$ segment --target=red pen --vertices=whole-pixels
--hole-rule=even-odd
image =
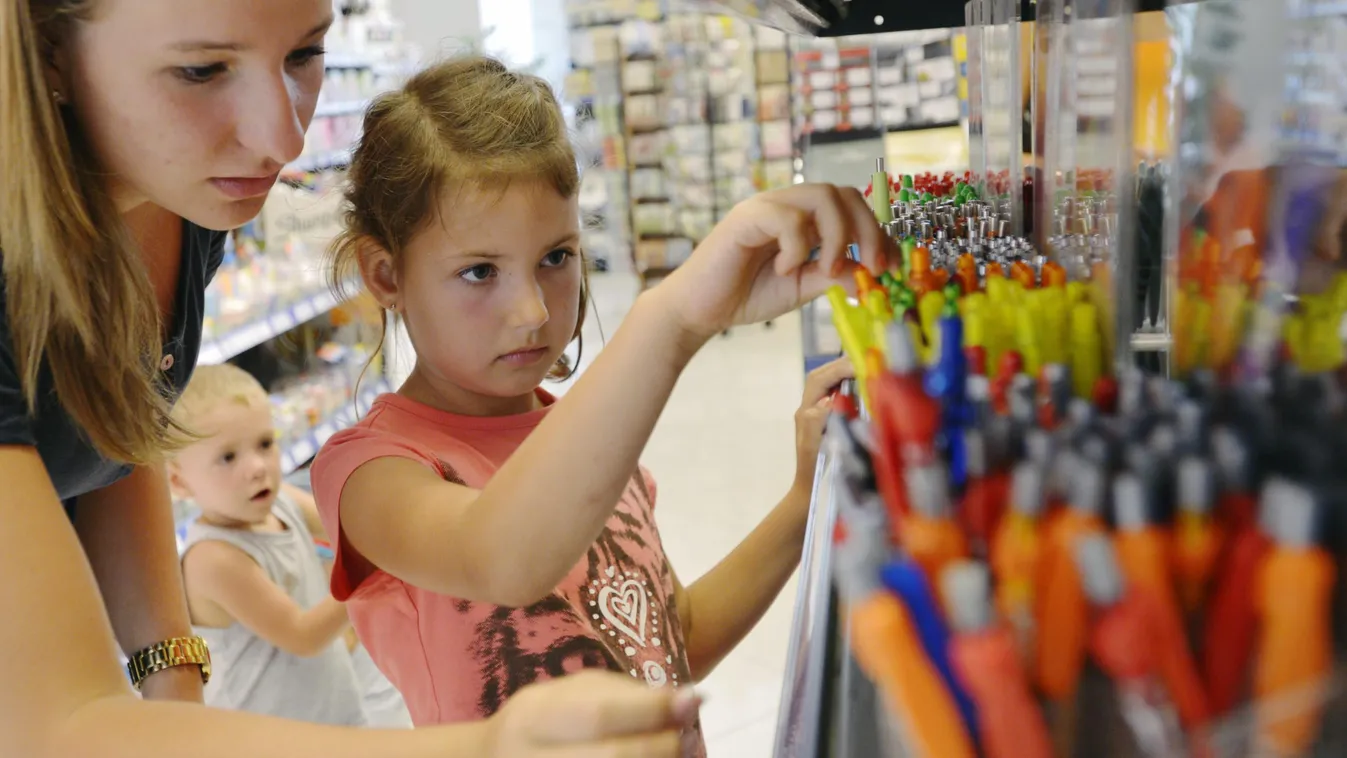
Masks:
[[[1123,715],[1142,754],[1159,758],[1183,755],[1183,741],[1176,714],[1156,676],[1159,663],[1152,643],[1155,633],[1152,595],[1132,591],[1126,584],[1112,545],[1105,534],[1084,535],[1073,547],[1073,557],[1081,579],[1084,596],[1096,611],[1089,637],[1089,647],[1094,658],[1115,683]]]
[[[989,545],[1006,506],[1004,495],[988,468],[986,444],[983,433],[976,429],[966,429],[963,433],[966,467],[968,479],[958,513],[958,521],[967,535],[970,552],[977,557],[985,557],[988,553]]]
[[[1213,480],[1209,464],[1201,458],[1190,456],[1180,461],[1178,473],[1178,516],[1173,533],[1173,563],[1181,600],[1186,613],[1196,613],[1202,606],[1221,548],[1221,532],[1211,519],[1213,504]]]
[[[949,565],[941,577],[942,594],[954,634],[949,645],[951,664],[959,681],[976,705],[981,744],[985,758],[1052,758],[1052,745],[1040,710],[1030,689],[1014,639],[1009,629],[994,623],[989,600],[990,584],[986,567],[978,562],[963,560]]]
[[[1207,603],[1201,645],[1203,675],[1213,716],[1218,717],[1229,712],[1244,698],[1247,677],[1254,650],[1258,621],[1253,600],[1257,574],[1271,547],[1270,541],[1257,526],[1254,519],[1252,499],[1245,488],[1248,461],[1244,445],[1233,432],[1226,428],[1213,431],[1212,443],[1225,491],[1221,497],[1222,519],[1229,531],[1224,553],[1219,560]]]

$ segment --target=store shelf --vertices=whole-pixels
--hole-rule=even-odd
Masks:
[[[354,100],[329,102],[320,104],[317,108],[314,115],[315,118],[332,117],[360,114],[364,112],[372,101],[367,98]]]
[[[362,388],[354,404],[344,404],[341,409],[321,421],[306,435],[288,443],[282,453],[282,470],[284,475],[289,475],[313,458],[326,442],[339,431],[353,426],[368,409],[379,395],[391,391],[390,385],[381,377],[375,382]]]
[[[325,56],[325,67],[328,69],[366,69],[374,67],[372,62],[365,57],[361,56],[338,52],[328,51]]]
[[[332,309],[344,301],[326,287],[300,298],[292,304],[241,326],[204,340],[198,358],[198,365],[220,364],[255,346],[274,338]]]

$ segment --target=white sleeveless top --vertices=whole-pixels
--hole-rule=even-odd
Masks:
[[[321,654],[307,658],[288,654],[264,640],[237,622],[228,628],[193,628],[209,644],[214,673],[204,692],[208,706],[259,713],[301,721],[338,725],[366,726],[367,722],[352,658],[340,636]],[[188,525],[183,556],[198,542],[211,540],[227,543],[247,553],[301,608],[310,609],[330,595],[327,573],[317,555],[315,543],[297,507],[284,496],[278,496],[271,512],[288,528],[280,533],[259,533],[226,529],[193,521]]]

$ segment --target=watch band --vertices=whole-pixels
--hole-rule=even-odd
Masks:
[[[169,639],[146,648],[130,656],[127,667],[133,685],[138,692],[146,678],[161,671],[178,666],[193,665],[200,667],[203,684],[208,683],[211,675],[211,659],[207,643],[200,637],[180,637]]]

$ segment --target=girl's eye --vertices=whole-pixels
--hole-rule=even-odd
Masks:
[[[543,258],[543,265],[546,267],[559,267],[565,265],[568,260],[575,255],[573,251],[565,249],[558,249],[550,252]]]
[[[233,462],[236,457],[234,452],[230,452],[222,455],[220,461],[225,464],[229,464]]]
[[[188,66],[175,68],[175,72],[178,77],[189,84],[206,84],[225,72],[227,68],[223,62],[202,66]]]
[[[299,66],[305,66],[313,62],[325,54],[325,48],[319,45],[304,48],[295,51],[289,56],[288,60],[291,64]]]
[[[496,272],[495,266],[488,264],[479,264],[463,270],[459,273],[459,277],[470,283],[481,283],[494,276]]]
[[[261,450],[270,450],[274,446],[275,442],[274,438],[267,438],[262,441],[261,446]]]

